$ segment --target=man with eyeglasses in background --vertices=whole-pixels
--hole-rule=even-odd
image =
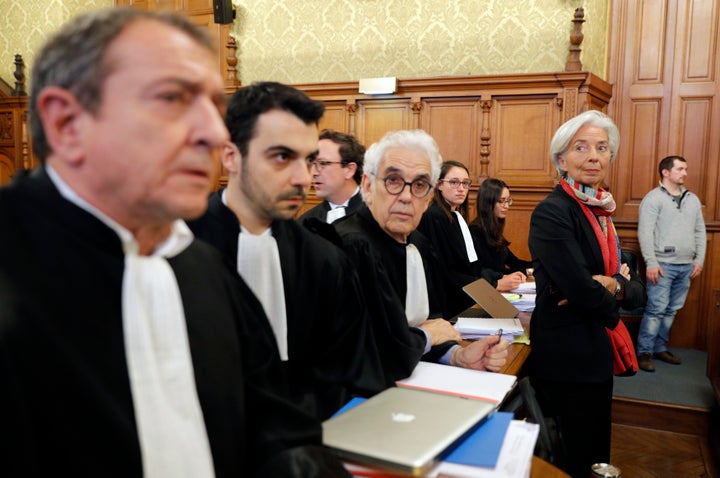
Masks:
[[[408,358],[415,357],[415,362],[407,362],[406,366],[414,367],[420,359],[473,369],[496,371],[506,362],[508,342],[491,336],[464,347],[459,345],[460,336],[443,315],[447,275],[436,256],[428,239],[416,229],[432,198],[430,194],[439,176],[442,160],[435,140],[422,130],[390,132],[366,151],[361,190],[365,204],[355,214],[333,224],[340,237],[342,247],[354,263],[362,284],[366,305],[372,321],[373,332],[383,365],[392,359],[387,356],[402,348]]]
[[[359,186],[363,172],[363,158],[365,151],[364,146],[352,135],[332,130],[324,129],[320,135],[318,145],[318,155],[312,166],[312,184],[318,197],[324,201],[304,213],[299,220],[303,222],[309,218],[314,217],[326,222],[331,223],[340,218],[355,212],[363,203]]]
[[[370,395],[386,387],[386,383],[376,377],[380,370],[372,341],[367,339],[368,323],[357,277],[345,254],[331,243],[307,230],[293,218],[304,202],[311,180],[310,168],[318,153],[318,137],[317,124],[324,111],[323,104],[311,99],[302,92],[286,85],[262,81],[236,91],[229,101],[225,121],[230,137],[221,154],[222,163],[228,172],[228,188],[210,195],[208,213],[189,225],[197,236],[217,247],[247,283],[261,302],[272,327],[288,379],[291,399],[321,419],[326,419],[346,402],[350,394]]]

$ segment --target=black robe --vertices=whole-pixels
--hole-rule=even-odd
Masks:
[[[363,365],[363,361],[377,362],[372,344],[366,342],[368,322],[357,277],[345,254],[333,244],[307,230],[293,220],[272,222],[271,231],[278,245],[283,282],[287,319],[288,361],[284,362],[290,382],[291,399],[322,419],[327,418],[346,402],[350,393],[366,395],[376,393],[385,387],[370,374],[374,366]],[[231,269],[237,272],[237,253],[240,225],[236,216],[222,201],[220,191],[210,195],[208,211],[202,218],[188,223],[197,237],[210,243],[222,253]]]
[[[468,258],[465,243],[459,223],[454,216],[452,222],[438,204],[433,202],[425,213],[418,227],[418,231],[422,232],[431,242],[434,250],[439,257],[448,274],[449,281],[454,287],[448,289],[448,300],[449,314],[453,316],[473,305],[474,301],[462,291],[462,287],[482,277],[489,281],[493,274],[492,270],[486,268],[479,253],[477,261],[471,263]]]
[[[121,306],[124,254],[117,234],[92,215],[62,198],[42,168],[31,174],[18,173],[11,186],[0,189],[0,447],[0,473],[4,476],[52,476],[60,472],[73,476],[141,477],[143,473],[124,347]],[[320,444],[319,422],[282,398],[284,379],[274,341],[259,303],[244,284],[224,268],[217,251],[196,240],[187,249],[168,261],[177,279],[185,313],[196,385],[217,477],[258,475],[305,476],[311,468],[303,470],[297,465],[325,458],[318,447],[291,448],[302,444]]]
[[[423,332],[409,326],[405,314],[405,298],[407,290],[406,259],[406,246],[396,241],[385,232],[373,218],[367,206],[363,206],[354,214],[332,223],[338,233],[343,248],[355,265],[361,282],[369,314],[372,320],[373,336],[379,352],[386,379],[390,383],[409,375],[420,360],[437,361],[455,342],[436,345],[423,357],[426,341]],[[445,277],[429,242],[421,233],[415,231],[408,237],[408,243],[416,245],[422,257],[428,291],[430,311],[429,318],[442,318],[445,305]]]
[[[614,328],[619,319],[619,306],[631,309],[638,306],[643,300],[643,286],[636,276],[626,283],[624,299],[619,301],[591,276],[605,273],[601,250],[591,225],[577,202],[558,185],[551,194],[536,207],[531,217],[529,245],[534,262],[537,293],[536,304],[530,324],[530,334],[532,349],[528,362],[530,375],[549,380],[573,383],[600,382],[612,378],[612,351],[605,327]]]
[[[327,215],[330,210],[330,203],[325,199],[324,201],[302,214],[299,219],[298,219],[301,223],[310,218],[316,218],[324,222],[327,222]],[[357,211],[358,208],[364,204],[360,191],[359,191],[349,199],[348,205],[345,209],[346,215],[350,215]]]
[[[520,259],[507,247],[499,251],[489,245],[481,228],[475,224],[470,224],[469,229],[473,239],[479,259],[487,270],[483,273],[483,277],[495,286],[500,279],[505,275],[519,271],[525,274],[527,268],[533,267],[532,261],[524,260]]]

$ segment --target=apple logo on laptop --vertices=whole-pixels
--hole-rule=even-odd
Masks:
[[[399,412],[393,412],[392,415],[392,420],[396,422],[405,423],[409,423],[415,420],[416,416],[412,414],[405,413]]]

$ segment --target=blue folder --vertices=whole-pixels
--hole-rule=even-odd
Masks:
[[[442,461],[459,464],[482,467],[495,468],[507,430],[514,415],[508,412],[496,412],[464,441],[442,460]]]

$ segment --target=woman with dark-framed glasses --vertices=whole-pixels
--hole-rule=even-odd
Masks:
[[[504,237],[504,230],[507,213],[513,202],[508,185],[502,180],[495,178],[487,178],[481,185],[478,191],[476,203],[476,216],[469,227],[474,241],[479,258],[484,267],[491,270],[482,275],[500,291],[506,292],[516,288],[527,279],[525,270],[532,267],[532,262],[520,259],[509,249],[510,242]]]
[[[450,302],[451,313],[458,313],[473,304],[472,300],[460,291],[462,287],[482,276],[482,262],[478,257],[468,225],[468,212],[469,194],[472,183],[468,168],[461,162],[449,160],[443,163],[434,193],[433,201],[424,215],[418,229],[430,239],[436,252],[449,272],[449,278],[456,287],[457,293]]]

